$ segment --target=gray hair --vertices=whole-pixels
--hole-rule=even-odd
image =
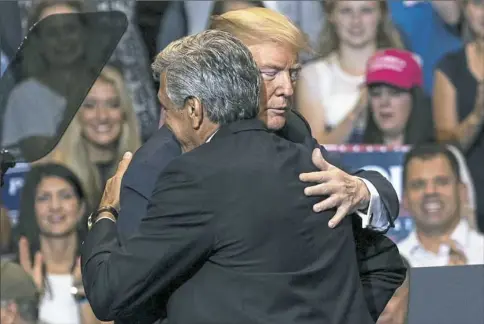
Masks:
[[[164,72],[166,76],[166,93],[170,100],[178,107],[183,107],[187,99],[195,97],[200,100],[210,121],[221,125],[233,122],[238,120],[255,118],[259,111],[259,101],[261,81],[258,68],[248,48],[238,39],[226,32],[215,30],[208,30],[195,35],[185,37],[171,43],[157,56],[152,66],[155,78],[159,78]]]

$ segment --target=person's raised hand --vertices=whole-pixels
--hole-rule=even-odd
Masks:
[[[132,157],[132,152],[126,152],[123,157],[119,163],[115,174],[107,181],[100,203],[100,207],[111,206],[118,210],[119,210],[120,191],[121,187],[122,179],[131,161]]]
[[[300,174],[300,180],[307,183],[318,184],[306,187],[304,191],[306,196],[325,196],[327,197],[312,207],[315,212],[320,212],[331,209],[336,208],[336,212],[327,225],[334,228],[345,216],[358,210],[364,209],[368,207],[370,199],[370,193],[364,182],[360,178],[351,175],[332,165],[324,159],[319,148],[313,150],[312,160],[315,165],[320,171]]]
[[[41,252],[36,252],[33,262],[32,261],[30,253],[30,248],[29,243],[26,237],[21,237],[18,244],[19,246],[19,258],[20,264],[23,268],[32,278],[39,292],[42,292],[43,288],[43,283],[44,277],[42,269],[43,264],[43,260]]]

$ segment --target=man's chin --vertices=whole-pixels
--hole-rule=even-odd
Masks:
[[[285,126],[286,122],[286,117],[283,115],[269,115],[265,121],[267,128],[273,131],[277,131],[281,129]]]

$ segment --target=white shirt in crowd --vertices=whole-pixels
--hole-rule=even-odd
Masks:
[[[449,262],[449,246],[445,244],[441,244],[438,254],[425,250],[419,241],[415,229],[408,235],[408,237],[399,243],[398,247],[401,254],[406,257],[412,267],[423,267],[446,266]],[[456,242],[458,248],[465,254],[469,265],[484,264],[484,236],[476,231],[470,228],[466,220],[462,220],[460,222],[450,237]]]
[[[71,274],[63,275],[56,275],[48,274],[47,278],[49,285],[42,297],[39,307],[39,319],[43,322],[51,324],[81,324],[80,315],[80,310],[78,305],[71,293],[71,288],[73,284],[73,278]]]
[[[315,102],[319,102],[324,108],[324,121],[325,125],[322,124],[321,127],[334,127],[344,120],[346,116],[350,113],[358,101],[360,96],[360,87],[365,83],[364,75],[358,76],[351,75],[345,72],[341,67],[338,59],[335,54],[331,54],[328,58],[307,63],[302,69],[300,78],[304,79],[309,95]]]

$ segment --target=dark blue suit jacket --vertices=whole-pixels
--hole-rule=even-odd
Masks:
[[[135,153],[128,169],[123,177],[120,198],[121,209],[120,216],[117,222],[120,242],[124,243],[126,238],[130,235],[134,233],[140,222],[142,217],[146,214],[150,197],[154,189],[157,178],[162,171],[171,161],[182,153],[180,146],[174,135],[167,127],[163,126],[153,134],[147,142]]]

